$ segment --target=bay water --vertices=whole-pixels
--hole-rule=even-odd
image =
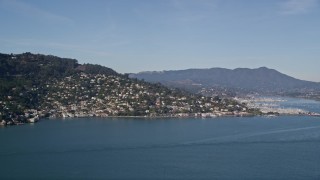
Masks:
[[[263,117],[224,117],[208,119],[186,118],[182,119],[174,118],[91,118],[47,119],[35,124],[0,128],[0,179],[100,179],[320,179],[320,117],[302,116],[282,116],[273,118]]]

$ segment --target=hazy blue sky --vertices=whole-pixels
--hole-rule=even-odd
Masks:
[[[53,55],[78,59],[80,63],[92,63],[104,65],[112,68],[121,73],[151,70],[170,70],[177,69],[223,67],[228,68],[246,67],[253,68],[264,66],[275,69],[301,79],[320,81],[320,0],[314,0],[112,0],[37,0],[0,0],[0,53],[16,53],[29,52]]]

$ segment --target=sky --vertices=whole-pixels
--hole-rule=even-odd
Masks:
[[[0,0],[0,53],[16,53],[30,52],[77,59],[81,63],[87,63],[98,64],[109,67],[121,73],[134,73],[142,71],[153,71],[219,67],[231,69],[238,68],[256,68],[264,66],[300,79],[320,82],[320,0],[56,0],[52,1],[34,0]]]

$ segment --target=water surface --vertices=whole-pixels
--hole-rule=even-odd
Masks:
[[[73,178],[132,179],[210,179],[214,178],[223,179],[293,179],[320,179],[320,118],[314,117],[293,117],[287,116],[274,118],[257,117],[249,118],[181,119],[136,119],[124,118],[112,119],[94,118],[45,120],[33,125],[18,126],[7,128],[0,128],[0,149],[1,168],[0,179],[14,178],[67,179]]]

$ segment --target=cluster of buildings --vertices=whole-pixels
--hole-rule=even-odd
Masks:
[[[311,99],[315,100],[320,101],[320,92],[319,90],[316,90],[312,91],[304,92],[297,96],[299,98]]]
[[[4,111],[0,111],[0,125],[5,125],[29,123],[37,122],[42,117],[94,117],[136,116],[153,117],[205,117],[228,116],[245,116],[252,115],[246,105],[233,100],[191,94],[177,89],[170,89],[159,84],[152,84],[142,81],[126,77],[128,76],[120,75],[89,74],[81,72],[64,78],[50,79],[40,87],[32,87],[31,92],[38,93],[39,106],[35,108],[29,108],[21,107],[19,112],[12,109],[8,104],[13,104],[13,107],[19,107],[19,103],[14,101],[16,97],[11,99],[7,98],[8,102],[0,102],[0,108]],[[42,89],[42,93],[38,90]]]
[[[22,113],[18,114],[14,113],[9,113],[5,116],[9,116],[3,119],[3,118],[0,119],[0,126],[13,125],[18,125],[26,123],[33,123],[37,122],[40,118],[40,116],[44,117],[44,114],[42,114],[42,111],[39,111],[35,109],[27,109]],[[2,118],[3,112],[0,112],[0,115]]]
[[[178,90],[171,90],[160,85],[156,85],[128,78],[124,76],[108,76],[101,74],[92,74],[80,73],[76,76],[67,77],[62,80],[56,80],[47,84],[47,88],[50,89],[44,99],[41,109],[47,111],[52,117],[84,117],[97,116],[101,117],[116,116],[148,116],[152,117],[157,116],[194,116],[209,117],[227,115],[248,115],[246,106],[231,100],[192,95]]]

